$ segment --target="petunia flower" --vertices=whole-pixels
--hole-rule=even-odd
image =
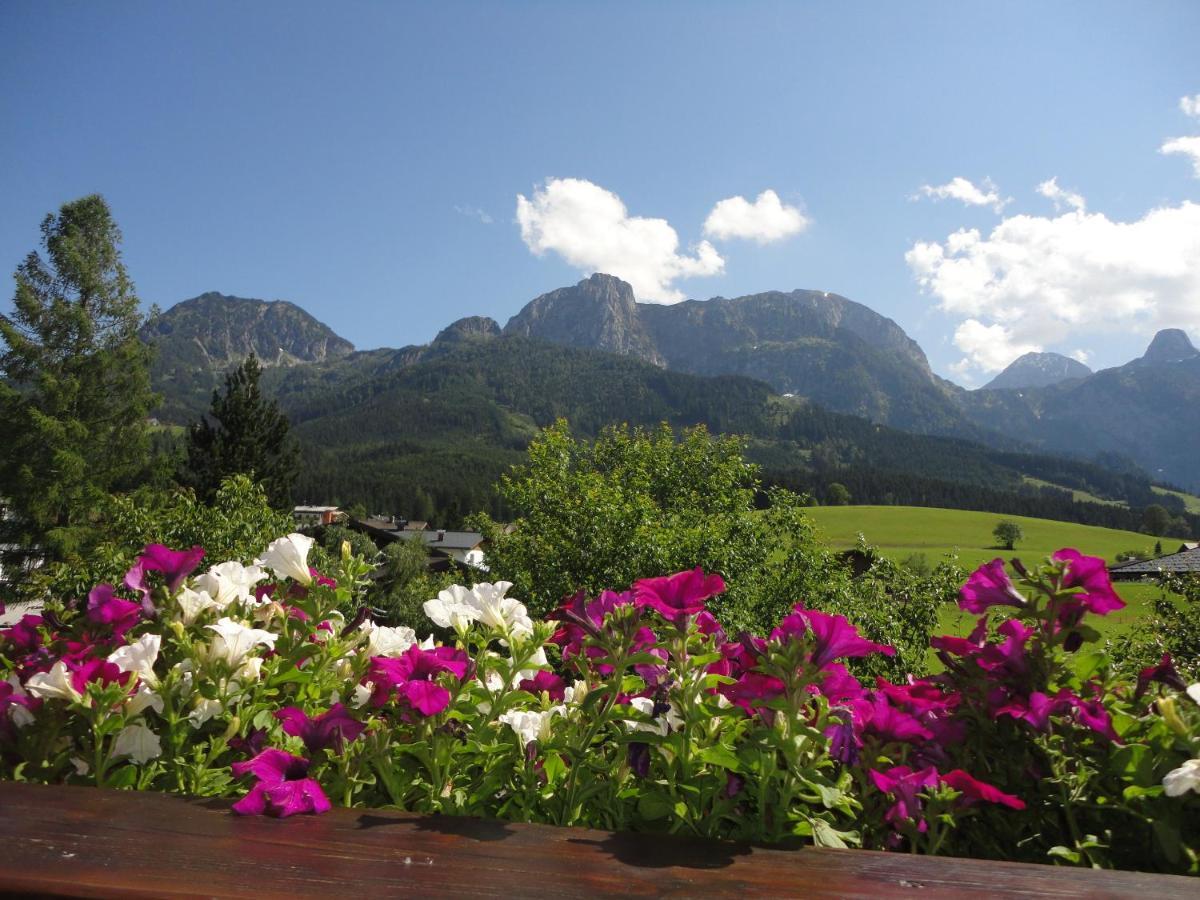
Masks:
[[[256,646],[274,647],[279,635],[266,630],[250,628],[235,621],[228,617],[224,617],[215,624],[206,626],[208,630],[214,631],[216,635],[209,646],[209,659],[225,661],[230,667],[237,668]]]
[[[71,672],[64,661],[59,660],[46,672],[34,674],[25,682],[25,689],[33,696],[41,700],[58,699],[74,702],[80,701],[82,697],[81,693],[75,689]]]
[[[518,685],[519,689],[539,697],[544,691],[552,701],[561,702],[564,698],[566,687],[565,681],[559,676],[545,670],[539,670],[533,677],[521,680]]]
[[[1052,560],[1065,564],[1062,589],[1082,588],[1081,592],[1074,595],[1073,600],[1082,604],[1085,609],[1095,614],[1102,615],[1124,608],[1126,604],[1113,589],[1105,561],[1101,558],[1085,556],[1070,547],[1056,551],[1052,556]]]
[[[1181,796],[1190,790],[1200,794],[1200,759],[1186,760],[1182,765],[1166,774],[1163,779],[1164,790],[1167,796],[1172,797]]]
[[[800,639],[809,634],[814,645],[810,659],[812,665],[819,669],[839,658],[853,658],[864,657],[874,653],[881,653],[887,656],[895,656],[895,647],[874,643],[860,636],[857,630],[843,615],[832,615],[815,610],[810,610],[798,603],[790,614],[782,619],[779,626],[771,632],[771,640]]]
[[[290,578],[300,584],[307,586],[313,583],[313,576],[307,562],[307,557],[314,543],[314,539],[296,532],[272,541],[260,558],[255,560],[255,566],[265,566],[281,578]]]
[[[310,754],[326,749],[332,749],[336,752],[341,753],[344,742],[357,740],[366,726],[351,716],[342,704],[336,703],[326,712],[313,718],[297,707],[289,707],[278,710],[273,715],[282,722],[282,728],[285,733],[301,738]]]
[[[86,610],[86,617],[92,623],[110,626],[114,637],[119,641],[142,618],[143,610],[141,605],[115,596],[115,590],[110,584],[99,584],[89,592]]]
[[[210,609],[218,608],[217,602],[211,597],[207,591],[197,591],[185,586],[174,595],[174,599],[179,608],[180,613],[179,620],[185,625],[192,625],[200,615]]]
[[[377,706],[382,706],[393,692],[410,706],[425,716],[437,715],[449,705],[451,692],[436,681],[442,672],[449,673],[461,681],[466,675],[470,662],[464,652],[443,646],[426,651],[415,644],[397,658],[371,658],[367,677],[375,686],[371,701]]]
[[[197,545],[188,550],[174,551],[161,544],[149,544],[143,551],[137,560],[146,571],[156,571],[161,573],[168,591],[173,594],[177,591],[182,583],[195,569],[205,554],[204,549]]]
[[[395,657],[400,655],[417,642],[416,632],[411,628],[402,626],[398,627],[389,627],[377,625],[369,619],[365,619],[358,628],[365,635],[367,640],[364,652],[367,657]]]
[[[864,715],[863,729],[865,733],[876,737],[883,743],[895,742],[908,743],[931,740],[933,735],[917,718],[893,706],[884,694],[877,693],[871,698],[870,705],[863,708]]]
[[[545,711],[532,711],[510,710],[500,715],[497,721],[509,725],[519,738],[522,748],[526,748],[533,740],[543,744],[550,737],[552,720],[556,716],[565,714],[566,710],[564,706],[556,705]]]
[[[960,793],[963,805],[969,806],[981,801],[999,804],[1015,810],[1025,809],[1026,805],[1020,798],[1003,792],[993,786],[978,780],[963,770],[957,769],[940,776],[942,782]]]
[[[10,627],[0,631],[0,637],[14,650],[21,654],[27,654],[37,650],[42,646],[42,639],[39,627],[45,624],[45,620],[42,616],[33,614],[26,614]]]
[[[332,807],[319,783],[307,775],[310,765],[310,761],[276,749],[266,749],[249,761],[233,763],[231,768],[235,778],[253,774],[257,781],[248,794],[232,806],[232,810],[239,815],[269,815],[282,818],[297,814],[326,812]]]
[[[140,636],[137,641],[122,646],[108,656],[108,661],[115,664],[122,672],[133,672],[144,682],[152,687],[158,684],[158,679],[153,669],[158,657],[162,639],[161,635],[147,633]]]
[[[127,756],[137,764],[143,764],[151,759],[159,757],[162,751],[159,737],[142,723],[134,723],[125,727],[117,736],[111,752],[112,757]]]
[[[654,609],[677,627],[683,627],[689,618],[705,610],[705,601],[726,591],[726,585],[719,574],[706,575],[700,566],[692,570],[680,572],[670,576],[638,580],[632,587],[637,605]]]
[[[979,567],[972,573],[968,580],[960,589],[959,607],[965,611],[977,614],[985,613],[991,606],[1002,605],[1023,607],[1028,604],[1026,598],[1017,591],[1006,572],[1003,559],[997,558]]]
[[[926,789],[937,787],[939,780],[938,772],[933,766],[916,771],[907,766],[897,765],[884,771],[868,770],[869,777],[878,790],[891,796],[894,802],[885,815],[885,821],[891,824],[906,821],[916,821],[919,832],[927,831],[927,825],[921,817],[923,804],[919,794]]]
[[[266,577],[266,573],[259,565],[243,566],[239,561],[227,561],[212,567],[205,573],[193,579],[193,588],[208,594],[218,610],[224,610],[233,602],[248,603],[253,596],[255,585]]]
[[[452,628],[459,632],[465,631],[478,617],[478,607],[468,602],[470,590],[461,585],[452,585],[447,589],[440,591],[437,597],[423,603],[424,614],[439,627]]]
[[[644,779],[649,776],[651,760],[649,744],[639,741],[628,742],[627,749],[627,763],[631,771],[636,777]]]
[[[1169,653],[1164,653],[1158,664],[1142,669],[1137,678],[1137,685],[1135,693],[1135,699],[1144,695],[1151,682],[1157,682],[1179,691],[1187,690],[1186,684],[1175,667]]]

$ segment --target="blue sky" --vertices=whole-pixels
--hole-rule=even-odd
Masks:
[[[843,294],[895,319],[926,349],[937,372],[976,385],[1014,354],[1034,346],[1082,355],[1094,367],[1119,364],[1139,354],[1156,328],[1176,324],[1200,340],[1200,138],[1199,3],[500,3],[407,5],[378,3],[8,3],[0,7],[0,264],[13,268],[35,246],[41,217],[65,201],[96,190],[107,196],[124,231],[126,262],[144,300],[165,306],[207,290],[297,302],[362,348],[424,342],[456,317],[483,313],[503,322],[533,296],[582,278],[592,268],[627,269],[643,300],[811,288]]]

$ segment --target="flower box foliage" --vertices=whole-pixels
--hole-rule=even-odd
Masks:
[[[767,635],[728,634],[709,608],[727,587],[720,575],[692,569],[591,595],[580,592],[537,621],[505,582],[450,587],[424,605],[432,634],[375,624],[358,601],[370,565],[346,551],[325,574],[309,567],[310,539],[295,533],[272,542],[254,562],[205,560],[204,550],[148,545],[119,585],[101,584],[55,613],[28,615],[0,634],[0,778],[230,797],[236,813],[285,817],[347,805],[776,842],[798,837],[820,845],[1197,872],[1200,825],[1200,685],[1184,685],[1168,656],[1129,683],[1115,676],[1088,621],[1121,607],[1102,562],[1066,548],[1033,570],[996,560],[977,570],[960,590],[960,607],[980,617],[970,635],[934,638],[939,675],[893,680],[858,677],[894,648],[867,639],[846,619],[796,602]]]

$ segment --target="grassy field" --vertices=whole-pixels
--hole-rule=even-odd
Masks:
[[[969,570],[998,556],[1009,558],[1015,555],[1033,563],[1062,547],[1073,547],[1089,555],[1100,556],[1111,562],[1120,551],[1153,548],[1154,538],[1138,533],[1026,517],[958,510],[887,506],[849,506],[841,507],[816,507],[808,510],[825,540],[832,546],[842,548],[854,547],[860,533],[886,556],[899,561],[915,553],[922,553],[932,565],[947,554],[956,553],[959,565]],[[1150,602],[1159,596],[1159,589],[1153,584],[1121,583],[1116,587],[1129,606],[1097,623],[1103,633],[1114,635],[1142,617]],[[1011,553],[997,548],[991,531],[1002,518],[1019,523],[1025,536]],[[949,633],[964,633],[973,623],[974,619],[951,608],[943,614],[943,625]]]
[[[1181,499],[1184,503],[1186,509],[1189,513],[1200,514],[1200,497],[1190,494],[1174,491],[1158,487],[1153,485],[1152,490],[1156,493],[1166,496],[1173,496]]]

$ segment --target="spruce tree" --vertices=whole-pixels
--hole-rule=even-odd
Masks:
[[[261,365],[253,354],[240,366],[226,375],[224,392],[214,391],[209,414],[190,427],[186,468],[182,479],[206,499],[214,496],[224,478],[236,474],[247,474],[264,487],[272,508],[283,509],[290,507],[292,489],[299,472],[299,447],[290,432],[289,422],[275,401],[263,397],[260,388]]]
[[[88,522],[101,500],[113,490],[133,485],[147,466],[147,414],[157,400],[150,389],[149,366],[151,351],[137,333],[144,322],[134,288],[120,257],[121,234],[105,200],[97,194],[64,204],[57,214],[48,214],[41,225],[43,254],[33,250],[15,272],[16,289],[11,315],[0,315],[0,407],[6,437],[0,444],[0,495],[11,508],[8,539],[25,546],[40,545],[51,558],[61,558],[85,544],[90,533]]]

